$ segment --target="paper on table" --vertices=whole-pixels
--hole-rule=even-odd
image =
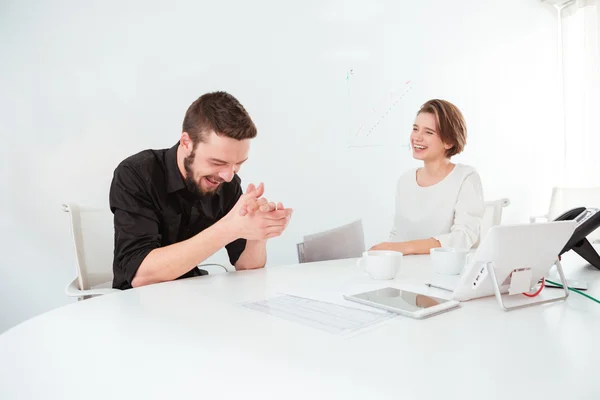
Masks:
[[[265,313],[335,334],[341,334],[352,333],[375,324],[395,317],[397,315],[389,312],[370,311],[302,297],[284,294],[273,298],[241,304],[244,307]]]

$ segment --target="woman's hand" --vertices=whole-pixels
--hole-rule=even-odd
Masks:
[[[382,250],[395,251],[403,253],[403,255],[424,254],[429,254],[431,248],[442,247],[439,241],[433,238],[428,239],[417,240],[402,242],[383,242],[372,247],[368,250]]]
[[[398,251],[402,252],[401,248],[402,248],[403,243],[401,242],[383,242],[371,247],[369,250],[372,251],[377,250]]]

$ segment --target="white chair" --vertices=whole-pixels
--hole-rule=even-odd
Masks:
[[[551,196],[549,209],[547,213],[543,215],[535,216],[530,216],[530,222],[535,224],[538,220],[545,221],[552,221],[565,212],[577,207],[600,208],[600,187],[574,188],[558,187],[554,187]],[[600,242],[600,228],[587,236],[587,239],[592,243],[596,243]]]
[[[480,229],[480,234],[479,243],[481,243],[488,232],[492,226],[498,225],[501,223],[503,208],[509,206],[510,202],[508,198],[502,198],[495,200],[491,201],[487,201],[484,203],[485,207],[484,213],[481,224]]]
[[[63,211],[69,213],[72,237],[76,259],[77,276],[66,288],[66,294],[71,297],[76,297],[81,300],[94,296],[119,292],[120,290],[112,288],[113,273],[114,229],[113,216],[109,209],[83,208],[71,203],[62,205]],[[206,270],[205,266],[217,266],[228,272],[227,268],[219,264],[204,264],[199,266]]]
[[[310,235],[304,236],[304,242],[297,245],[299,263],[302,263],[340,259],[361,257],[365,249],[365,245],[362,221],[358,220],[349,224],[326,231]]]
[[[76,297],[80,300],[93,296],[118,292],[119,290],[111,288],[113,275],[112,268],[114,244],[114,231],[112,215],[109,209],[81,209],[77,204],[63,204],[63,210],[69,214],[72,238],[75,252],[76,260],[77,277],[66,287],[66,295]]]

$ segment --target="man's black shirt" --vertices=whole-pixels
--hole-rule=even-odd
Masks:
[[[145,150],[126,159],[116,168],[111,185],[109,199],[111,210],[114,214],[115,242],[113,270],[113,288],[129,289],[136,273],[143,260],[152,250],[188,239],[212,225],[228,213],[242,194],[240,179],[236,174],[231,182],[223,182],[213,195],[199,196],[188,190],[177,165],[177,150],[179,143],[169,149],[155,150]],[[231,264],[235,264],[245,248],[246,242],[243,238],[226,245]],[[196,267],[179,278],[191,277],[207,274]]]

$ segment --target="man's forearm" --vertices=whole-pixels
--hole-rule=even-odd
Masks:
[[[252,269],[261,268],[265,266],[266,262],[266,240],[248,240],[245,248],[235,265],[236,270]]]
[[[212,255],[229,243],[236,239],[226,225],[222,221],[217,223],[187,240],[163,247],[152,250],[144,259],[137,272],[132,282],[132,286],[136,287],[161,282],[173,280],[181,276]]]

